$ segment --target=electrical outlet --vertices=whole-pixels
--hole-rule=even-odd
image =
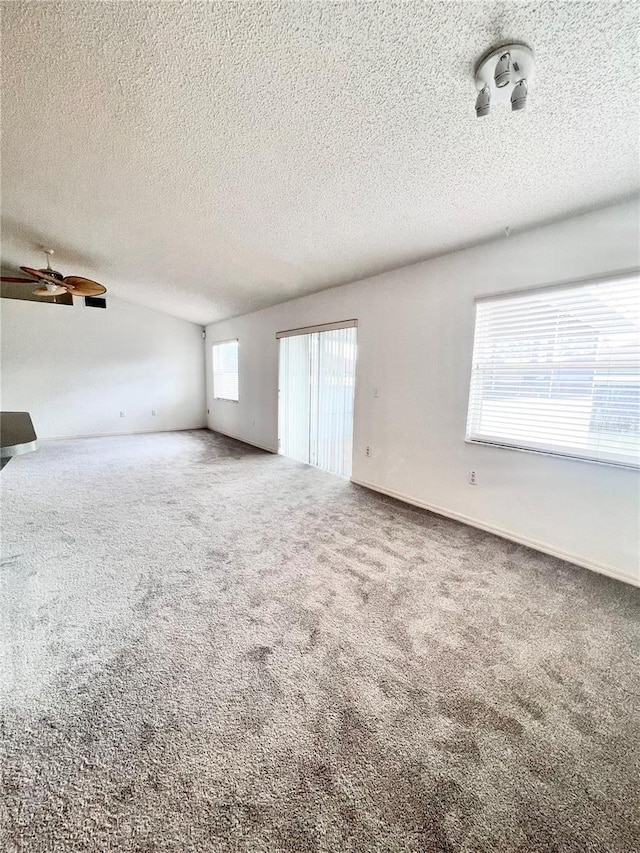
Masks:
[[[157,415],[157,411],[154,409],[152,409],[151,412],[152,416],[156,416]]]
[[[476,472],[473,470],[469,472],[469,483],[473,485],[477,485]]]
[[[120,411],[120,417],[123,418],[125,417],[125,413],[124,411]]]
[[[371,455],[371,451],[370,446],[366,446],[365,456],[370,457]]]

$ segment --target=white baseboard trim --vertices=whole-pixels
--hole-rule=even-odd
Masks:
[[[263,445],[249,439],[217,429],[211,427],[207,427],[209,431],[220,434],[221,435],[249,445],[273,454],[277,454],[278,453],[277,449]]]
[[[171,432],[178,431],[180,432],[203,429],[207,429],[206,424],[200,426],[180,427],[165,429],[150,429],[112,432],[86,433],[44,437],[45,438],[38,437],[38,441],[52,441],[71,440],[87,438],[102,437],[124,436]]]
[[[369,482],[351,477],[351,482],[377,492],[445,517],[455,520],[541,552],[633,586],[640,587],[640,579],[617,571],[605,565],[591,561],[579,556],[565,552],[548,545],[464,515],[379,486]]]

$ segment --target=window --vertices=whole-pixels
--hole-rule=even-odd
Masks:
[[[640,468],[640,281],[637,275],[481,299],[476,302],[476,324],[467,427],[467,440]]]
[[[232,340],[213,344],[213,383],[214,399],[219,399],[231,401],[238,401],[239,397],[238,390],[238,340]]]

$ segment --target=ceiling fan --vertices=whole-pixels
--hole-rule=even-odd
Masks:
[[[33,294],[37,296],[53,297],[67,293],[73,296],[96,296],[106,293],[106,288],[102,285],[89,279],[78,276],[70,276],[64,277],[59,271],[52,269],[50,259],[55,251],[51,249],[42,249],[47,257],[47,268],[39,270],[24,266],[19,268],[32,278],[21,278],[1,277],[0,281],[15,283],[26,283],[33,284],[33,278],[40,282],[39,286],[33,290]]]

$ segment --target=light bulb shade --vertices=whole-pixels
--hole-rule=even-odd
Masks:
[[[511,58],[510,53],[507,52],[501,56],[495,68],[494,77],[495,84],[497,88],[502,88],[507,85],[508,85],[511,79]]]
[[[56,296],[61,295],[67,292],[66,288],[62,286],[52,284],[48,282],[44,286],[40,286],[34,290],[33,289],[33,294],[39,296]]]
[[[485,86],[478,94],[476,101],[475,108],[477,117],[483,117],[489,114],[490,108],[490,91],[488,86]]]
[[[512,111],[517,111],[525,109],[527,99],[528,89],[526,80],[523,79],[517,82],[511,94],[511,105]]]

